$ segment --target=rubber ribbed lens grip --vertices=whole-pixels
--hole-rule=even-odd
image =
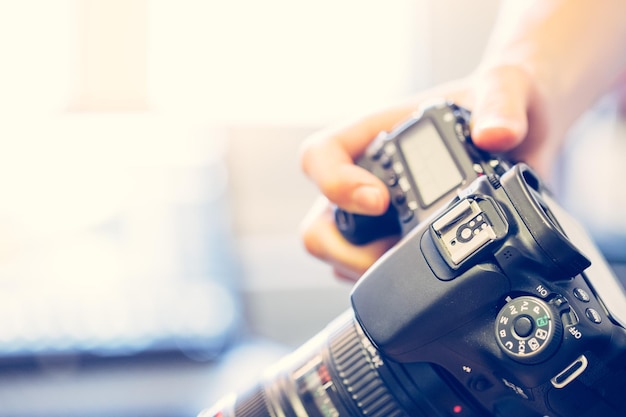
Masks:
[[[251,390],[239,396],[236,401],[235,408],[235,417],[272,417],[268,410],[265,392],[262,386],[259,385]]]
[[[330,348],[331,355],[334,360],[335,368],[341,380],[339,382],[343,385],[356,406],[360,411],[361,415],[371,417],[407,417],[389,391],[376,369],[382,362],[378,356],[376,350],[366,337],[359,332],[354,321],[350,321],[331,337]]]

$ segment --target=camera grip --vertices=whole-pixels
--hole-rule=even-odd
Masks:
[[[355,245],[363,245],[381,238],[394,235],[400,235],[401,229],[398,219],[397,209],[391,204],[386,212],[379,216],[373,216],[351,213],[337,207],[335,209],[335,222],[339,231],[346,240]]]

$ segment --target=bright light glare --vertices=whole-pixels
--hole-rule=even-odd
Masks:
[[[197,1],[174,2],[165,0],[151,2],[151,48],[149,56],[150,80],[153,103],[157,108],[175,112],[183,107],[220,121],[238,122],[301,123],[325,123],[376,108],[410,93],[416,79],[421,79],[428,70],[428,55],[416,39],[426,39],[428,26],[422,3],[409,0],[396,0],[377,2],[320,0],[307,2],[295,2],[287,0],[216,2]]]

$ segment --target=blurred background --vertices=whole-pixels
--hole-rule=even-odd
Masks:
[[[308,339],[348,306],[349,285],[336,280],[328,267],[305,253],[298,237],[299,224],[318,194],[299,171],[298,149],[303,139],[314,130],[400,99],[430,85],[467,74],[478,61],[497,10],[497,0],[475,2],[420,0],[295,2],[284,0],[215,2],[196,0],[28,0],[0,2],[0,365],[0,416],[192,416],[228,391],[254,379],[263,368]]]

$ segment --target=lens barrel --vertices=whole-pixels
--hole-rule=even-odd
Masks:
[[[335,371],[338,377],[338,385],[344,390],[346,397],[351,399],[353,405],[358,411],[358,415],[373,417],[399,417],[406,416],[389,390],[386,383],[381,379],[378,369],[384,366],[384,362],[377,351],[353,320],[352,320],[337,329],[329,340],[329,347],[330,357],[333,362]]]
[[[350,310],[340,316],[315,337],[271,368],[260,382],[249,390],[225,398],[212,408],[202,412],[198,417],[419,417],[445,416],[474,417],[481,415],[473,412],[457,395],[429,364],[417,364],[407,367],[384,358],[367,337],[355,319],[354,313]]]

